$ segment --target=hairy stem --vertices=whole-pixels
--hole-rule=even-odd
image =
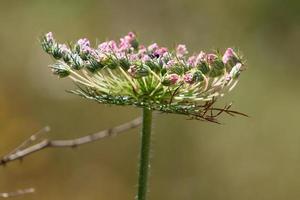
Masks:
[[[152,115],[152,111],[146,108],[143,108],[143,116],[142,127],[141,138],[140,155],[139,172],[138,187],[137,200],[146,200],[147,190],[149,172],[150,164],[150,156],[151,136]]]

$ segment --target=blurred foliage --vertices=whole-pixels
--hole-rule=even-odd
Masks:
[[[300,1],[262,0],[226,0],[197,1],[193,0],[157,0],[147,1],[127,0],[46,1],[44,0],[6,1],[1,0],[0,5],[0,71],[1,75],[0,84],[0,154],[5,154],[35,131],[48,124],[52,127],[51,138],[70,138],[103,129],[131,119],[140,114],[138,109],[123,107],[113,107],[101,105],[65,93],[65,89],[72,89],[72,84],[67,80],[56,80],[47,67],[51,60],[40,48],[38,38],[42,33],[53,31],[60,41],[75,40],[81,37],[87,37],[92,41],[116,38],[132,30],[137,32],[141,40],[148,44],[153,41],[171,47],[179,43],[185,43],[194,51],[231,46],[240,48],[247,59],[249,69],[242,75],[240,83],[233,92],[225,97],[222,102],[234,102],[234,109],[250,114],[251,118],[232,118],[227,116],[222,118],[224,125],[218,125],[196,121],[188,121],[183,116],[157,114],[154,121],[153,155],[150,199],[170,199],[174,200],[193,199],[232,200],[246,199],[265,200],[300,199],[300,178],[299,167],[300,163],[299,106],[299,80]],[[112,200],[133,199],[135,194],[137,160],[139,143],[137,130],[132,130],[126,134],[72,150],[53,149],[30,156],[21,163],[16,162],[0,169],[0,191],[13,191],[20,188],[33,187],[37,190],[36,194],[22,197],[22,199],[58,199],[107,199]]]

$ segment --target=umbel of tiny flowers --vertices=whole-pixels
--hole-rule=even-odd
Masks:
[[[240,74],[245,67],[241,56],[230,47],[222,54],[218,51],[206,53],[201,51],[188,57],[188,51],[185,45],[181,44],[171,51],[154,43],[148,46],[139,44],[135,34],[131,32],[121,38],[119,42],[112,40],[101,43],[95,48],[91,47],[89,40],[85,38],[79,40],[73,44],[68,45],[57,43],[51,32],[41,37],[41,44],[44,50],[57,61],[51,67],[54,74],[62,78],[67,77],[72,79],[79,89],[70,91],[85,98],[94,100],[100,103],[122,105],[131,105],[143,108],[143,117],[141,137],[140,160],[137,200],[146,200],[150,155],[152,111],[155,110],[167,113],[173,113],[186,115],[192,118],[216,122],[216,117],[223,112],[232,115],[241,113],[230,110],[230,105],[222,109],[214,108],[213,105],[218,97],[233,89],[237,82]]]
[[[50,31],[41,38],[41,44],[44,50],[53,57],[56,61],[51,67],[54,74],[62,78],[67,77],[71,78],[79,88],[71,91],[71,92],[86,98],[94,100],[100,103],[122,105],[133,105],[139,107],[170,113],[184,114],[192,118],[201,119],[216,122],[216,117],[220,111],[230,114],[238,114],[240,113],[229,110],[229,106],[222,109],[213,108],[212,105],[218,97],[222,96],[227,92],[233,89],[237,82],[240,74],[245,68],[244,62],[241,56],[230,47],[222,54],[218,51],[206,53],[202,51],[198,53],[188,56],[188,51],[185,45],[179,44],[174,50],[170,50],[155,43],[146,46],[139,43],[135,34],[131,32],[124,37],[120,38],[119,42],[113,40],[102,42],[97,47],[92,47],[88,39],[84,38],[80,39],[76,42],[68,45],[59,43],[54,39],[53,35]],[[207,110],[217,112],[217,114],[213,114]]]

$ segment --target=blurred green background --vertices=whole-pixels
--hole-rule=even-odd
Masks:
[[[169,47],[179,43],[186,43],[191,52],[219,48],[223,50],[228,46],[238,47],[247,58],[248,70],[242,74],[240,84],[221,101],[224,103],[234,101],[234,109],[249,114],[251,118],[224,116],[220,119],[223,125],[188,120],[183,116],[156,114],[154,121],[151,182],[149,199],[156,200],[265,200],[300,199],[300,178],[299,83],[300,63],[299,55],[300,33],[300,1],[260,0],[247,1],[217,0],[198,1],[194,0],[155,0],[143,1],[133,0],[123,1],[119,0],[51,1],[40,0],[6,1],[0,0],[0,142],[0,155],[5,154],[37,130],[49,124],[52,128],[49,138],[71,138],[104,129],[132,119],[140,114],[140,110],[129,107],[113,107],[97,104],[64,92],[74,86],[68,79],[59,80],[51,74],[47,66],[53,62],[39,47],[38,36],[51,30],[60,41],[72,41],[85,36],[94,42],[110,38],[116,39],[130,31],[136,31],[142,41],[148,44],[154,41]],[[61,200],[65,199],[82,200],[88,199],[127,200],[134,199],[136,189],[139,136],[136,129],[115,138],[108,139],[74,149],[49,149],[26,158],[22,163],[16,162],[0,168],[0,192],[12,191],[22,188],[34,187],[38,191],[33,195],[29,195],[18,198],[26,200]]]

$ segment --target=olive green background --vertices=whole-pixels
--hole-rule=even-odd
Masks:
[[[137,1],[97,0],[76,1],[14,0],[8,1],[0,0],[0,155],[7,153],[32,134],[46,125],[50,125],[52,130],[47,137],[54,138],[69,138],[80,136],[113,126],[134,118],[140,114],[140,110],[132,107],[118,107],[101,105],[64,92],[74,87],[69,79],[59,79],[51,74],[48,65],[53,62],[39,47],[38,36],[51,30],[60,42],[76,40],[81,37],[87,37],[94,43],[107,39],[116,39],[130,31],[138,32],[139,39],[147,44],[155,41],[162,45],[171,48],[180,43],[186,43],[191,52],[219,48],[223,50],[227,47],[239,47],[247,60],[248,69],[242,75],[238,86],[219,103],[220,106],[233,101],[236,110],[249,114],[250,118],[224,116],[220,118],[222,125],[190,120],[183,116],[160,114],[155,114],[153,141],[151,178],[149,200],[295,200],[300,199],[300,178],[299,83],[300,63],[299,55],[300,33],[300,1],[260,0],[208,0],[204,1],[188,0],[159,0]],[[0,168],[0,192],[14,191],[18,189],[32,187],[36,188],[36,194],[17,198],[27,200],[61,200],[65,199],[80,200],[134,200],[136,188],[139,139],[137,128],[114,138],[107,139],[75,149],[49,149],[26,158],[23,162],[15,162]]]

